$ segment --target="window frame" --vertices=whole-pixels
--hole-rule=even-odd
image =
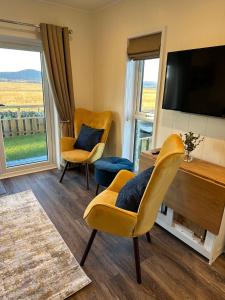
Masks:
[[[57,117],[55,111],[54,103],[53,99],[48,82],[47,76],[47,72],[44,61],[43,50],[41,41],[38,39],[33,39],[4,36],[0,36],[0,48],[40,52],[41,56],[42,76],[42,85],[45,111],[47,138],[48,156],[48,160],[43,162],[39,162],[7,168],[5,159],[4,150],[4,146],[2,130],[0,125],[0,151],[3,155],[0,155],[0,179],[36,172],[43,170],[52,169],[57,167],[56,146],[57,135],[58,135],[57,128],[58,130],[57,121]]]
[[[124,103],[125,111],[125,115],[123,135],[123,140],[122,155],[133,161],[134,156],[135,136],[135,126],[136,120],[151,121],[148,113],[141,112],[137,110],[138,106],[136,105],[140,105],[141,98],[140,96],[138,100],[138,93],[140,93],[140,64],[138,64],[138,61],[127,61],[126,75],[125,88],[125,99]],[[159,65],[157,86],[156,97],[156,101],[154,117],[152,120],[153,124],[152,143],[152,148],[156,148],[157,135],[159,128],[160,111],[162,99],[162,90],[163,88],[162,79],[165,74],[165,47],[166,35],[167,27],[166,26],[155,31],[151,33],[153,34],[161,31],[161,44],[159,56]],[[129,108],[133,106],[133,109]]]
[[[136,139],[136,130],[138,121],[142,121],[150,124],[152,123],[153,130],[152,135],[153,137],[155,125],[154,121],[155,119],[155,114],[153,119],[149,114],[150,113],[142,112],[141,109],[142,98],[143,86],[143,82],[145,63],[146,60],[138,60],[134,62],[135,64],[135,83],[134,81],[135,89],[135,96],[133,100],[133,104],[135,108],[133,116],[133,144],[132,149],[133,147],[132,154],[132,160],[134,163],[136,168],[137,161],[136,163],[135,158],[135,152],[136,146],[138,142]],[[158,82],[157,80],[156,99],[156,107],[157,105],[157,98]],[[158,73],[158,77],[159,79],[159,75]],[[159,74],[159,69],[158,72]]]

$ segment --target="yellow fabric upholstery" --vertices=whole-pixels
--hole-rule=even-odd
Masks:
[[[110,128],[112,119],[112,112],[108,111],[102,112],[95,112],[80,108],[79,108],[75,110],[74,126],[75,136],[76,139],[78,137],[81,127],[82,123],[96,129],[104,129],[104,132],[101,138],[101,143],[106,143]]]
[[[135,175],[133,172],[126,170],[121,170],[116,176],[111,184],[108,188],[108,190],[113,191],[119,193],[119,192],[124,185],[131,179],[136,176]]]
[[[117,198],[118,193],[107,189],[96,197],[88,206],[85,212],[84,217],[87,223],[90,227],[117,235],[122,236],[131,236],[135,225],[137,221],[137,214],[133,212],[128,211],[115,207],[115,202]]]
[[[71,137],[62,137],[61,140],[61,152],[67,151],[71,151],[69,150],[74,149],[73,147],[75,143],[76,139]]]
[[[123,170],[119,172],[112,183],[107,189],[92,200],[86,209],[84,214],[84,218],[88,225],[92,228],[120,236],[129,237],[134,237],[139,236],[149,231],[154,224],[157,214],[166,192],[175,176],[180,164],[183,159],[184,151],[184,147],[181,139],[178,135],[174,134],[169,136],[163,145],[159,156],[156,162],[154,170],[144,193],[137,213],[132,212],[115,207],[115,203],[119,192],[126,182],[136,175],[131,172]]]
[[[76,163],[80,163],[85,162],[87,161],[90,154],[90,152],[80,149],[74,149],[76,150],[68,151],[64,151],[62,154],[63,159],[70,162]]]
[[[108,136],[112,120],[112,113],[108,111],[106,112],[94,112],[81,108],[75,110],[74,128],[75,138],[67,137],[63,137],[61,140],[61,155],[63,159],[69,162],[78,163],[86,163],[91,164],[102,156],[107,138]],[[80,130],[82,124],[85,124],[91,127],[99,129],[105,129],[101,139],[100,143],[97,144],[91,152],[79,149],[74,149],[74,144],[79,134]]]

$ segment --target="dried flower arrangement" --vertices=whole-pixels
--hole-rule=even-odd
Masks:
[[[181,137],[183,141],[185,148],[185,156],[184,161],[189,162],[191,162],[193,158],[192,157],[190,154],[204,139],[204,137],[202,138],[200,138],[200,134],[196,134],[190,131],[184,134],[180,134]]]

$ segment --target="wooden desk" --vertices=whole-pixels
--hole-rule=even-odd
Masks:
[[[174,221],[174,212],[189,220],[207,231],[205,239],[196,245],[195,240],[193,245],[193,240],[187,243],[202,254],[206,256],[211,262],[223,251],[225,242],[225,216],[224,212],[225,206],[225,168],[199,159],[195,159],[190,163],[183,162],[180,167],[177,174],[168,191],[165,197],[164,202],[169,209],[168,216],[159,213],[157,223],[163,226],[163,227],[177,236],[175,228],[177,225]],[[142,152],[140,159],[140,170],[143,170],[154,164],[156,157],[149,152]],[[178,236],[180,239],[180,232]]]

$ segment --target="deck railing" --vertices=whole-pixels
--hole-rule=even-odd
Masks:
[[[3,136],[4,137],[16,136],[21,135],[30,135],[38,133],[46,133],[46,123],[44,111],[44,105],[21,105],[17,106],[11,105],[9,106],[0,106],[0,119]]]

